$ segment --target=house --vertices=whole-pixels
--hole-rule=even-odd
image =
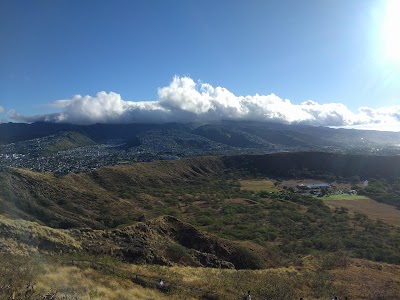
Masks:
[[[311,184],[305,184],[307,185],[301,184],[297,186],[300,189],[304,190],[308,189],[309,190],[322,189],[331,188],[331,185],[327,183],[315,183]]]
[[[326,183],[317,183],[315,184],[308,184],[305,186],[309,189],[321,189],[330,188],[331,186],[330,184]]]

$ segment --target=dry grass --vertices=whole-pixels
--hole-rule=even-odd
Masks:
[[[79,299],[120,299],[157,300],[161,299],[174,300],[183,299],[187,300],[202,299],[239,299],[247,290],[251,290],[254,299],[288,300],[303,297],[307,299],[330,299],[335,294],[341,299],[347,296],[351,299],[397,299],[396,295],[400,295],[400,266],[376,263],[357,259],[348,259],[348,264],[327,270],[321,269],[323,257],[309,256],[304,259],[304,265],[300,267],[279,268],[253,271],[186,267],[179,266],[167,267],[152,265],[131,265],[119,263],[115,263],[116,272],[95,270],[83,264],[79,267],[59,263],[53,258],[36,256],[35,258],[23,258],[7,256],[1,256],[1,278],[8,280],[12,275],[14,287],[24,290],[27,283],[34,282],[35,296],[43,295],[51,291],[56,291],[58,299],[68,300]],[[168,292],[162,292],[156,288],[156,278],[162,278],[169,288]],[[147,278],[147,284],[134,283],[135,273],[142,276],[138,278]],[[214,296],[189,287],[218,292]]]
[[[337,294],[340,299],[347,296],[351,299],[378,299],[381,295],[387,299],[398,299],[392,296],[400,294],[400,266],[375,263],[363,260],[357,260],[349,259],[349,265],[328,271],[319,269],[319,264],[316,257],[309,257],[309,263],[303,267],[295,269],[292,267],[252,271],[244,270],[240,271],[202,268],[182,267],[136,266],[130,266],[131,271],[152,276],[160,276],[171,282],[180,282],[187,285],[217,291],[222,299],[238,299],[246,290],[251,290],[254,298],[259,299],[294,299],[302,297],[306,299],[327,299]]]
[[[51,173],[43,173],[35,172],[25,169],[10,169],[0,173],[0,210],[5,213],[11,214],[25,219],[38,221],[57,228],[89,227],[99,229],[115,227],[122,224],[130,224],[138,220],[141,215],[153,216],[152,206],[162,207],[163,203],[156,197],[160,188],[168,189],[171,185],[180,184],[184,187],[194,181],[207,181],[212,177],[223,173],[223,165],[220,158],[212,157],[202,157],[170,162],[139,163],[127,166],[105,167],[89,173],[71,174],[64,176],[56,176]]]
[[[289,283],[292,279],[297,282],[299,276],[295,270],[291,268],[286,268],[263,270],[254,271],[246,270],[239,270],[220,269],[185,267],[178,266],[172,267],[150,266],[131,266],[130,269],[135,273],[139,273],[148,276],[164,278],[167,284],[180,284],[188,287],[192,287],[216,292],[219,298],[217,299],[239,299],[247,290],[251,290],[254,297],[259,299],[268,292],[264,289],[273,281],[273,285],[281,290],[278,297],[272,297],[269,299],[293,299],[287,295],[295,296],[300,292],[296,290],[296,286]],[[195,299],[200,299],[205,294],[198,291],[183,287],[181,293],[186,295],[183,299],[187,299],[191,295]]]
[[[17,221],[0,215],[0,245],[6,252],[23,255],[24,254],[36,253],[38,249],[35,247],[40,241],[44,241],[48,244],[65,248],[77,250],[81,249],[81,244],[65,231],[51,228],[46,226],[42,226],[36,223],[19,219]]]
[[[326,201],[324,197],[324,202],[333,209],[343,207],[349,210],[349,212],[354,214],[356,212],[362,213],[366,215],[370,218],[374,220],[382,220],[388,223],[396,226],[400,226],[400,210],[398,210],[393,206],[382,203],[376,201],[371,199],[355,200],[350,200],[346,201],[340,200],[327,200]]]
[[[76,297],[83,300],[90,299],[107,299],[111,300],[122,299],[154,300],[163,299],[174,299],[165,296],[160,292],[155,289],[146,289],[133,283],[129,280],[101,274],[92,269],[86,269],[82,270],[76,267],[61,266],[55,267],[54,265],[48,267],[44,274],[37,278],[37,291],[42,294],[50,289],[59,292],[56,294],[60,297]]]
[[[334,270],[333,272],[334,282],[338,290],[346,291],[348,295],[351,295],[350,299],[399,299],[400,291],[400,267],[394,265],[374,263],[361,260],[354,260],[350,266],[343,270]]]
[[[275,186],[273,180],[266,179],[264,180],[242,180],[240,181],[240,185],[242,190],[257,191],[277,192],[281,190],[280,188]]]

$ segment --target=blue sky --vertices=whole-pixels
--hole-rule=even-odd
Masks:
[[[224,1],[190,0],[105,1],[101,0],[39,0],[35,1],[7,0],[0,3],[0,95],[0,119],[18,121],[50,120],[82,123],[118,121],[118,116],[125,122],[146,121],[147,111],[165,112],[164,120],[174,120],[172,116],[185,114],[184,121],[200,114],[208,120],[223,118],[244,118],[325,125],[351,125],[388,122],[397,122],[400,115],[400,53],[389,58],[384,49],[383,27],[388,17],[386,9],[390,0],[270,0],[229,0]],[[278,107],[294,108],[292,113],[297,115],[299,104],[312,99],[312,113],[308,102],[306,111],[309,115],[298,120],[292,116],[284,116]],[[262,115],[248,112],[255,106],[264,110]],[[212,90],[202,91],[210,85],[214,89],[222,86],[225,93]],[[395,40],[400,31],[391,30],[389,38]],[[340,116],[332,117],[335,110],[344,111]],[[267,97],[260,100],[254,98],[256,94]],[[359,107],[367,107],[360,116]],[[92,118],[100,113],[104,118]],[[275,94],[280,100],[270,97]],[[341,105],[337,110],[335,103]],[[97,96],[103,90],[105,94]]]

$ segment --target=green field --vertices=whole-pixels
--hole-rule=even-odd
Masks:
[[[331,195],[323,197],[316,197],[323,200],[360,200],[367,200],[371,199],[366,196],[362,195],[356,195],[342,194],[338,194],[336,195]]]

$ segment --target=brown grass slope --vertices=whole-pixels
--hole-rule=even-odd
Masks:
[[[29,255],[43,253],[58,253],[61,251],[65,252],[78,251],[82,250],[81,244],[65,230],[54,229],[46,226],[42,226],[36,223],[19,219],[11,219],[0,215],[0,252],[21,255]]]
[[[303,298],[308,299],[330,299],[335,295],[340,298],[377,300],[375,299],[397,300],[400,293],[400,267],[395,265],[373,263],[365,260],[349,259],[343,264],[327,268],[323,258],[316,256],[309,256],[303,260],[304,266],[297,268],[286,268],[259,270],[240,270],[178,266],[171,267],[152,265],[136,265],[120,263],[106,258],[91,257],[89,261],[73,260],[74,256],[66,255],[56,256],[42,255],[22,256],[18,255],[0,254],[1,275],[0,280],[0,299],[52,299],[56,300],[79,299],[154,299],[199,299],[206,300],[239,299],[249,289],[254,299],[287,300]],[[157,288],[157,278],[163,278],[167,288],[163,290]]]
[[[110,190],[117,191],[124,189],[128,186],[141,187],[148,187],[175,184],[173,183],[191,182],[206,177],[222,173],[224,169],[224,165],[219,157],[199,157],[175,161],[158,161],[147,163],[141,163],[125,166],[101,168],[89,174],[94,181]]]
[[[8,169],[0,173],[0,213],[12,215],[57,228],[87,227],[103,229],[134,221],[134,217],[139,214],[145,204],[137,193],[141,188],[158,187],[163,186],[167,187],[176,183],[200,181],[223,171],[223,164],[219,158],[211,157],[205,157],[169,162],[140,163],[128,166],[110,167],[105,167],[91,173],[71,174],[64,177],[58,177],[50,173],[41,173],[20,169]]]

